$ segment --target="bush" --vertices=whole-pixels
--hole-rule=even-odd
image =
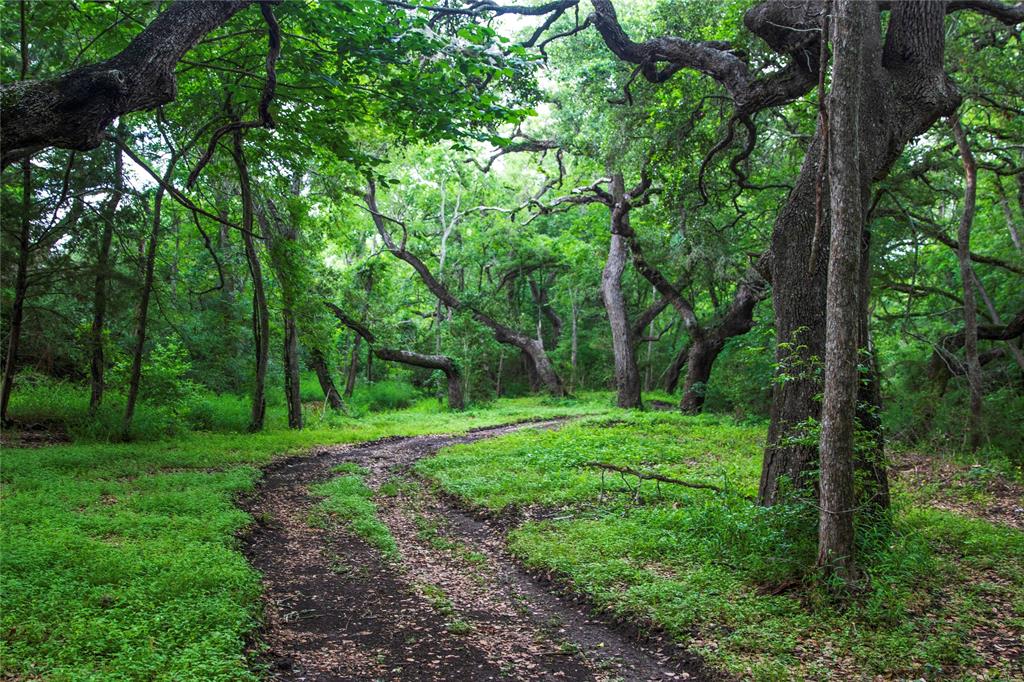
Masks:
[[[352,404],[360,412],[368,411],[372,412],[401,409],[412,405],[418,397],[415,388],[407,382],[395,380],[385,380],[360,387],[353,395]]]
[[[186,412],[190,404],[196,397],[199,387],[186,377],[192,368],[187,350],[176,341],[172,340],[165,343],[158,343],[144,360],[142,368],[142,380],[140,386],[140,398],[152,404],[168,408],[178,416]],[[130,376],[131,360],[125,356],[117,361],[111,371],[109,377],[111,385],[116,386],[127,392]]]

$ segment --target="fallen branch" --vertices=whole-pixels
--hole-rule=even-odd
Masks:
[[[674,478],[651,472],[644,472],[628,467],[615,465],[601,462],[591,461],[583,464],[582,466],[607,470],[634,476],[642,480],[650,480],[697,489],[706,489],[721,493],[727,492],[724,488],[708,483],[696,483]],[[743,499],[752,500],[751,496],[743,495]]]

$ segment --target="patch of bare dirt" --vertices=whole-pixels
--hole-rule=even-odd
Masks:
[[[71,439],[60,424],[50,423],[28,423],[22,424],[16,423],[0,429],[0,447],[7,448],[36,448],[69,443]]]
[[[246,557],[264,575],[266,623],[262,636],[270,677],[279,680],[658,680],[708,679],[699,661],[676,654],[668,647],[646,647],[620,630],[590,615],[586,608],[548,591],[513,563],[505,552],[502,535],[429,493],[408,488],[394,496],[377,495],[382,519],[394,535],[402,560],[389,563],[363,541],[344,530],[312,528],[308,522],[315,501],[307,493],[308,485],[331,477],[331,468],[344,461],[356,462],[371,471],[366,481],[375,490],[397,473],[446,446],[509,433],[522,425],[480,430],[461,437],[441,436],[389,439],[368,444],[323,450],[311,456],[287,459],[267,467],[262,485],[244,505],[257,521],[243,541]],[[534,426],[551,427],[558,422],[544,422]]]
[[[912,493],[921,498],[921,491],[927,491],[927,498],[920,501],[934,507],[1024,530],[1024,487],[996,474],[982,474],[977,471],[981,467],[966,467],[941,456],[931,456],[915,452],[901,453],[893,465],[894,474]]]

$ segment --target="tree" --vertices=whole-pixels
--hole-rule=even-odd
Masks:
[[[5,122],[2,146],[2,166],[50,146],[83,151],[93,149],[103,142],[106,129],[115,118],[126,113],[153,108],[174,100],[178,91],[174,68],[185,54],[205,35],[225,23],[238,12],[250,4],[250,0],[202,0],[197,2],[176,2],[155,19],[118,54],[106,60],[70,71],[54,78],[39,80],[28,80],[0,85],[0,104]]]
[[[854,578],[854,491],[853,468],[855,441],[860,306],[858,298],[866,294],[860,284],[860,264],[862,235],[867,196],[867,183],[861,180],[860,147],[862,80],[868,71],[865,58],[872,54],[870,21],[877,21],[877,14],[869,4],[852,0],[836,0],[831,40],[835,51],[831,90],[828,103],[828,124],[830,220],[824,389],[821,420],[818,564],[845,581]]]
[[[981,367],[978,354],[978,329],[974,291],[975,285],[970,259],[970,238],[976,205],[977,168],[975,160],[966,136],[958,120],[951,118],[950,125],[961,156],[964,170],[964,203],[957,236],[957,257],[963,293],[964,327],[964,348],[970,397],[970,410],[965,436],[965,443],[970,451],[975,451],[982,443],[982,388]]]

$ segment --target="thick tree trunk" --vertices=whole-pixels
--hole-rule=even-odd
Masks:
[[[20,225],[14,294],[10,320],[8,346],[4,364],[3,378],[0,384],[0,424],[8,424],[8,408],[17,366],[17,359],[20,343],[25,301],[28,289],[28,268],[30,253],[31,227],[30,213],[32,205],[32,174],[30,158],[25,158],[22,162],[22,213],[20,217]]]
[[[90,332],[91,357],[90,366],[91,391],[89,409],[90,413],[94,413],[102,401],[104,389],[105,356],[103,339],[107,301],[107,283],[110,267],[110,253],[113,235],[116,210],[123,194],[123,153],[119,147],[115,153],[114,189],[102,212],[104,223],[101,235],[97,259],[94,290],[93,317]],[[119,137],[123,137],[123,131],[119,131]]]
[[[820,364],[825,351],[826,267],[828,260],[828,238],[816,238],[816,191],[822,133],[819,129],[812,140],[794,190],[777,217],[772,234],[772,289],[776,323],[777,363],[788,379],[775,386],[768,438],[758,498],[763,505],[775,503],[783,476],[799,487],[808,484],[804,475],[817,456],[817,448],[802,426],[821,414],[817,396],[821,393]],[[860,150],[863,178],[874,183],[884,177],[907,143],[929,128],[940,116],[950,114],[961,101],[953,85],[942,71],[944,3],[894,1],[881,60],[874,56],[864,68],[869,69],[863,93],[863,110],[873,114],[861,118]],[[828,225],[828,214],[824,214],[819,224]],[[828,206],[827,193],[823,188],[823,205]]]
[[[868,182],[862,181],[859,148],[861,85],[869,52],[867,35],[873,15],[877,24],[877,9],[859,0],[837,0],[835,5],[833,39],[835,58],[829,104],[829,174],[831,221],[828,268],[825,371],[821,421],[818,565],[846,582],[854,577],[854,488],[853,465],[859,376],[858,369],[859,303],[862,237]]]
[[[49,146],[81,150],[93,149],[102,142],[106,128],[118,116],[129,112],[150,109],[174,100],[176,93],[175,68],[179,60],[205,35],[224,24],[236,13],[248,5],[250,0],[207,0],[174,3],[158,16],[117,55],[105,61],[85,66],[48,80],[30,80],[0,85],[0,117],[4,122],[4,131],[0,145],[4,168],[13,161]]]
[[[320,385],[324,393],[325,400],[331,409],[335,411],[343,411],[344,405],[341,396],[337,390],[327,364],[324,354],[318,349],[311,349],[309,355],[309,364],[316,374]]]
[[[627,260],[629,249],[628,239],[620,233],[619,223],[628,220],[627,209],[623,201],[625,190],[621,172],[612,175],[612,193],[614,204],[611,210],[611,232],[608,256],[602,275],[601,292],[610,326],[614,359],[616,394],[616,406],[623,408],[642,408],[640,377],[636,359],[635,335],[629,323],[626,305],[622,290],[622,277]]]
[[[233,135],[233,156],[239,176],[240,191],[242,202],[242,232],[245,254],[253,284],[252,320],[254,340],[255,372],[253,390],[253,395],[249,430],[255,432],[263,429],[266,415],[265,385],[269,356],[269,311],[265,292],[261,266],[253,235],[254,219],[254,208],[249,175],[242,142],[242,131],[236,130]]]
[[[977,175],[976,164],[966,136],[957,119],[951,119],[950,124],[961,156],[964,169],[964,205],[958,228],[957,255],[963,292],[964,326],[964,348],[970,400],[970,406],[964,440],[965,447],[972,452],[982,445],[982,377],[978,354],[978,330],[972,268],[970,258],[970,236],[975,212]]]

